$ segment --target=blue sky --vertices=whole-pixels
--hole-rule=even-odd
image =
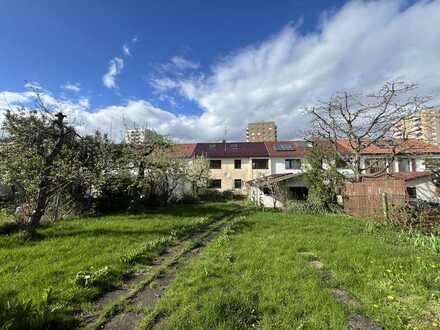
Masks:
[[[438,1],[413,3],[398,1],[367,2],[301,1],[59,1],[2,0],[0,14],[0,108],[30,103],[31,96],[26,91],[25,82],[38,83],[47,96],[46,103],[66,109],[75,125],[88,132],[97,129],[112,133],[117,139],[124,127],[147,126],[182,141],[222,139],[226,127],[230,139],[242,140],[247,121],[276,119],[282,138],[299,137],[307,126],[303,110],[318,100],[345,88],[372,88],[389,79],[403,79],[421,83],[423,93],[437,94],[440,31],[434,27],[440,19],[440,5]]]

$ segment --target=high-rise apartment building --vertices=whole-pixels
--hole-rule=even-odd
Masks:
[[[420,139],[436,145],[440,145],[440,108],[429,108],[421,111],[402,121],[393,129],[393,133],[394,137],[399,138],[411,138]]]
[[[275,122],[260,122],[258,123],[249,123],[247,129],[246,135],[247,139],[247,142],[262,142],[277,141],[277,127]]]
[[[145,142],[150,131],[151,130],[145,129],[131,129],[125,131],[124,139],[125,143],[130,144],[141,144]]]

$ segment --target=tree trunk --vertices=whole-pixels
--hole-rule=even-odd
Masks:
[[[31,229],[34,229],[39,226],[42,216],[44,215],[47,201],[49,181],[47,175],[44,175],[39,184],[39,189],[37,198],[36,205],[31,215],[30,219],[30,223]]]
[[[60,129],[59,135],[57,140],[52,151],[45,157],[45,161],[44,168],[38,187],[38,193],[35,207],[34,208],[29,220],[32,231],[40,225],[41,219],[45,212],[46,208],[50,183],[50,176],[55,158],[56,158],[61,151],[63,146],[66,133],[63,122],[64,116],[62,113],[59,113],[56,115],[57,119],[55,123]]]
[[[355,153],[354,158],[355,158],[354,161],[355,162],[354,167],[354,181],[356,182],[360,182],[361,178],[361,174],[360,155],[357,153]]]

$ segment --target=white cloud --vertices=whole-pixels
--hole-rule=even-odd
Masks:
[[[125,43],[122,47],[123,52],[124,56],[131,56],[131,53],[129,48]]]
[[[58,99],[48,92],[42,91],[42,87],[39,92],[41,92],[40,97],[43,103],[49,110],[56,111],[62,111],[68,115],[67,119],[69,123],[77,127],[82,131],[82,123],[79,122],[77,114],[82,113],[89,114],[87,112],[90,108],[90,104],[88,98],[81,98],[77,100],[63,99]],[[25,108],[32,109],[36,104],[36,96],[33,91],[15,92],[3,91],[5,92],[0,92],[0,135],[1,133],[1,128],[5,112],[8,110],[14,110],[18,108]],[[29,88],[28,84],[25,85]]]
[[[432,28],[440,19],[440,1],[417,3],[409,7],[404,7],[405,2],[392,1],[368,2],[355,1],[348,4],[332,15],[324,14],[318,31],[303,36],[294,26],[288,25],[279,33],[259,44],[250,46],[234,52],[217,63],[206,77],[174,78],[168,76],[152,78],[151,83],[160,93],[174,89],[190,100],[195,101],[205,112],[197,119],[207,124],[206,131],[218,127],[227,127],[231,137],[243,139],[247,122],[262,120],[276,120],[282,138],[299,137],[307,126],[307,119],[302,109],[343,89],[372,89],[391,79],[402,79],[420,84],[420,93],[438,93],[440,77],[440,62],[437,57],[440,52],[440,30]],[[222,136],[212,133],[212,137],[218,139]]]
[[[3,110],[12,109],[18,107],[23,107],[33,100],[33,93],[31,92],[25,92],[19,93],[7,91],[2,91],[4,92],[0,92],[0,111]]]
[[[37,91],[38,92],[42,91],[43,89],[40,83],[36,81],[32,81],[34,82],[26,82],[24,86],[28,89]]]
[[[440,42],[440,30],[433,27],[440,21],[440,1],[420,2],[406,8],[403,2],[392,1],[380,2],[364,2],[358,1],[349,3],[333,14],[323,14],[319,28],[316,32],[304,35],[294,26],[288,25],[277,34],[260,43],[233,52],[219,61],[204,75],[188,70],[180,76],[163,69],[150,82],[164,101],[167,94],[177,102],[183,97],[196,103],[204,111],[200,116],[179,115],[159,108],[145,100],[135,100],[90,111],[89,100],[64,101],[69,111],[69,118],[74,118],[81,131],[88,132],[98,129],[111,134],[116,140],[121,138],[124,127],[149,127],[184,141],[195,141],[218,140],[223,138],[225,126],[230,139],[244,139],[245,129],[248,122],[260,120],[276,120],[281,138],[302,137],[302,129],[307,128],[307,119],[302,109],[343,89],[372,89],[391,79],[403,79],[421,84],[419,94],[434,94],[438,97],[440,76]],[[110,66],[108,84],[110,89],[116,87],[115,79],[124,66],[113,59]],[[27,94],[16,94],[5,91],[19,103],[27,100]],[[170,60],[169,64],[180,70],[174,62]]]
[[[175,138],[179,141],[204,140],[210,137],[211,132],[203,129],[200,125],[201,124],[197,117],[180,116],[156,107],[146,100],[131,100],[126,103],[119,105],[114,105],[98,109],[93,112],[89,112],[84,109],[75,109],[68,112],[69,117],[73,119],[80,134],[91,133],[97,130],[104,132],[116,140],[121,140],[125,129],[138,128],[148,128],[153,129],[162,134],[171,136]],[[177,136],[172,132],[178,132]]]
[[[200,66],[200,64],[186,59],[180,56],[175,56],[171,58],[170,63],[171,63],[178,69],[183,70],[192,69],[190,70],[198,69]]]
[[[149,82],[156,92],[162,92],[180,87],[181,84],[177,81],[174,80],[170,78],[151,78]]]
[[[118,57],[116,57],[109,61],[109,67],[107,73],[103,76],[102,80],[104,85],[108,88],[112,89],[117,88],[116,78],[121,72],[124,66],[124,60]]]
[[[81,89],[80,83],[72,83],[68,82],[62,86],[61,87],[66,90],[69,91],[76,93],[79,93]]]

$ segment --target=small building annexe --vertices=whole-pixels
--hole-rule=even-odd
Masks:
[[[246,195],[250,198],[256,194],[255,180],[264,177],[271,179],[271,177],[283,182],[282,186],[287,189],[286,194],[290,199],[307,199],[307,189],[299,174],[303,173],[307,167],[305,156],[312,145],[305,141],[242,142],[200,143],[175,145],[182,157],[204,156],[208,159],[210,166],[210,178],[207,189],[222,191],[230,191],[238,195]],[[380,175],[400,176],[407,184],[407,191],[412,199],[420,199],[432,202],[439,202],[437,190],[432,181],[432,176],[426,169],[425,160],[429,158],[440,158],[440,147],[431,145],[423,141],[412,139],[405,142],[397,152],[386,147],[372,146],[364,150],[361,161],[361,167],[366,169],[365,174],[369,176]],[[347,141],[341,140],[338,145],[343,154],[350,155],[350,148]],[[343,167],[338,170],[348,178],[352,175],[351,170]],[[259,191],[257,195],[269,196],[263,191]],[[273,204],[270,198],[262,198],[268,200],[268,204]]]

